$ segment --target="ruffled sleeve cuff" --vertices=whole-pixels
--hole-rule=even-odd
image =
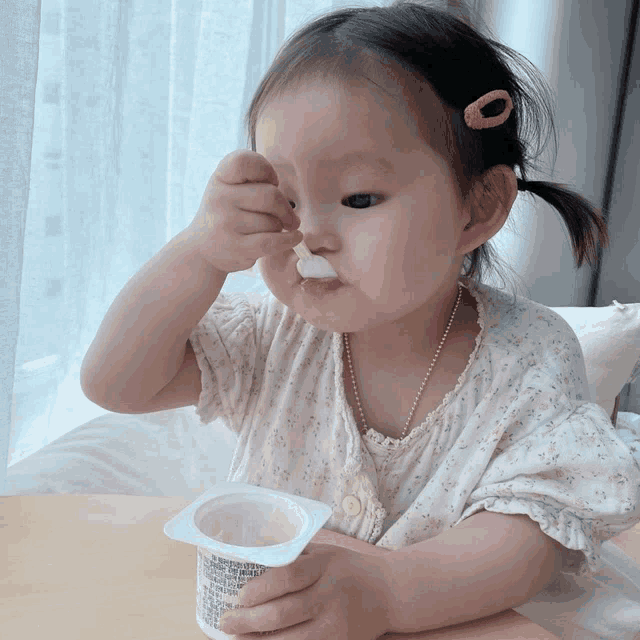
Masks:
[[[554,509],[548,505],[544,505],[535,501],[516,498],[487,498],[474,504],[465,510],[455,526],[468,517],[482,510],[510,515],[517,515],[524,514],[540,525],[541,531],[564,546],[561,571],[578,576],[587,576],[598,572],[601,567],[600,551],[601,543],[595,543],[589,523],[582,521],[567,509]]]
[[[228,426],[237,434],[242,423],[251,389],[256,355],[256,324],[255,313],[246,297],[242,294],[221,294],[191,333],[190,339],[201,373],[202,390],[196,408],[196,412],[202,423],[208,423],[217,418],[224,418]]]

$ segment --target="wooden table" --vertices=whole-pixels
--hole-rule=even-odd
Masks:
[[[0,497],[0,637],[9,639],[41,640],[201,640],[205,637],[195,620],[196,584],[196,547],[169,539],[163,532],[163,525],[190,502],[182,498],[169,498],[114,495],[50,495]],[[393,635],[392,638],[454,640],[558,640],[555,636],[514,611],[510,611],[491,617],[419,635]],[[622,548],[640,562],[640,527],[620,536]],[[314,540],[330,543],[341,537],[323,529]],[[361,541],[350,539],[349,546],[363,550],[375,548]]]

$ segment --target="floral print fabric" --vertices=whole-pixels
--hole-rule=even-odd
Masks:
[[[480,330],[473,353],[455,388],[422,424],[414,426],[402,441],[384,436],[371,428],[361,437],[344,391],[341,334],[318,330],[268,293],[259,304],[251,304],[243,294],[221,294],[192,333],[190,338],[202,373],[202,390],[197,410],[203,425],[220,416],[239,437],[227,481],[245,482],[319,500],[334,508],[325,528],[394,550],[437,536],[482,509],[507,514],[525,514],[538,523],[542,531],[565,546],[563,571],[583,576],[599,570],[600,543],[640,522],[640,471],[625,443],[619,438],[604,409],[590,402],[585,366],[578,340],[568,324],[551,309],[521,296],[510,296],[487,285],[471,283],[468,287],[478,304]]]

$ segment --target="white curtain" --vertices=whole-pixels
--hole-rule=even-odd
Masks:
[[[0,495],[8,466],[105,411],[85,398],[78,383],[82,359],[109,305],[129,278],[168,241],[189,223],[198,207],[206,182],[220,160],[234,149],[248,147],[241,121],[255,88],[282,41],[310,18],[340,6],[385,5],[392,1],[270,0],[1,0],[0,5],[0,41],[6,44],[0,53],[0,254],[2,258],[0,277]],[[244,272],[229,276],[224,290],[266,291],[258,274]],[[544,50],[549,38],[548,24],[540,20],[537,46]],[[488,5],[515,3],[495,0]]]
[[[106,412],[85,398],[78,383],[81,361],[108,307],[128,279],[169,240],[192,221],[208,179],[220,160],[234,149],[248,147],[241,119],[257,84],[285,37],[311,17],[347,3],[326,0],[163,0],[4,0],[0,2],[0,120],[0,252],[2,259],[0,274],[0,489],[2,493],[7,468],[72,429]],[[265,287],[258,275],[246,272],[229,276],[224,290],[264,291]],[[357,5],[385,4],[362,0]]]
[[[15,408],[14,402],[15,368],[21,296],[21,281],[31,165],[33,123],[38,57],[38,45],[40,18],[40,0],[6,0],[0,7],[0,42],[4,43],[0,56],[0,289],[0,494],[3,489],[9,455],[10,436]]]

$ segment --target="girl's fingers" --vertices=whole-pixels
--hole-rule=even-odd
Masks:
[[[293,231],[286,231],[271,233],[259,233],[247,234],[239,243],[244,247],[254,249],[265,255],[275,255],[293,247],[302,241],[303,235],[299,230]]]
[[[235,185],[249,183],[264,183],[271,184],[275,186],[279,184],[276,171],[272,165],[267,161],[265,157],[258,153],[247,149],[238,149],[228,154],[221,160],[213,174],[214,179],[229,185]]]
[[[254,183],[232,187],[227,197],[229,204],[237,210],[250,215],[249,223],[253,225],[265,221],[278,224],[279,228],[293,229],[300,227],[300,220],[281,191],[273,185],[258,184]]]
[[[293,593],[254,607],[250,609],[236,609],[231,616],[224,615],[221,629],[225,634],[238,635],[282,630],[296,626],[313,619],[318,615],[322,603],[313,602],[303,593]]]
[[[252,607],[304,589],[316,582],[322,574],[322,564],[315,555],[302,554],[292,563],[283,567],[275,567],[248,583],[239,592],[239,603],[241,607]]]

